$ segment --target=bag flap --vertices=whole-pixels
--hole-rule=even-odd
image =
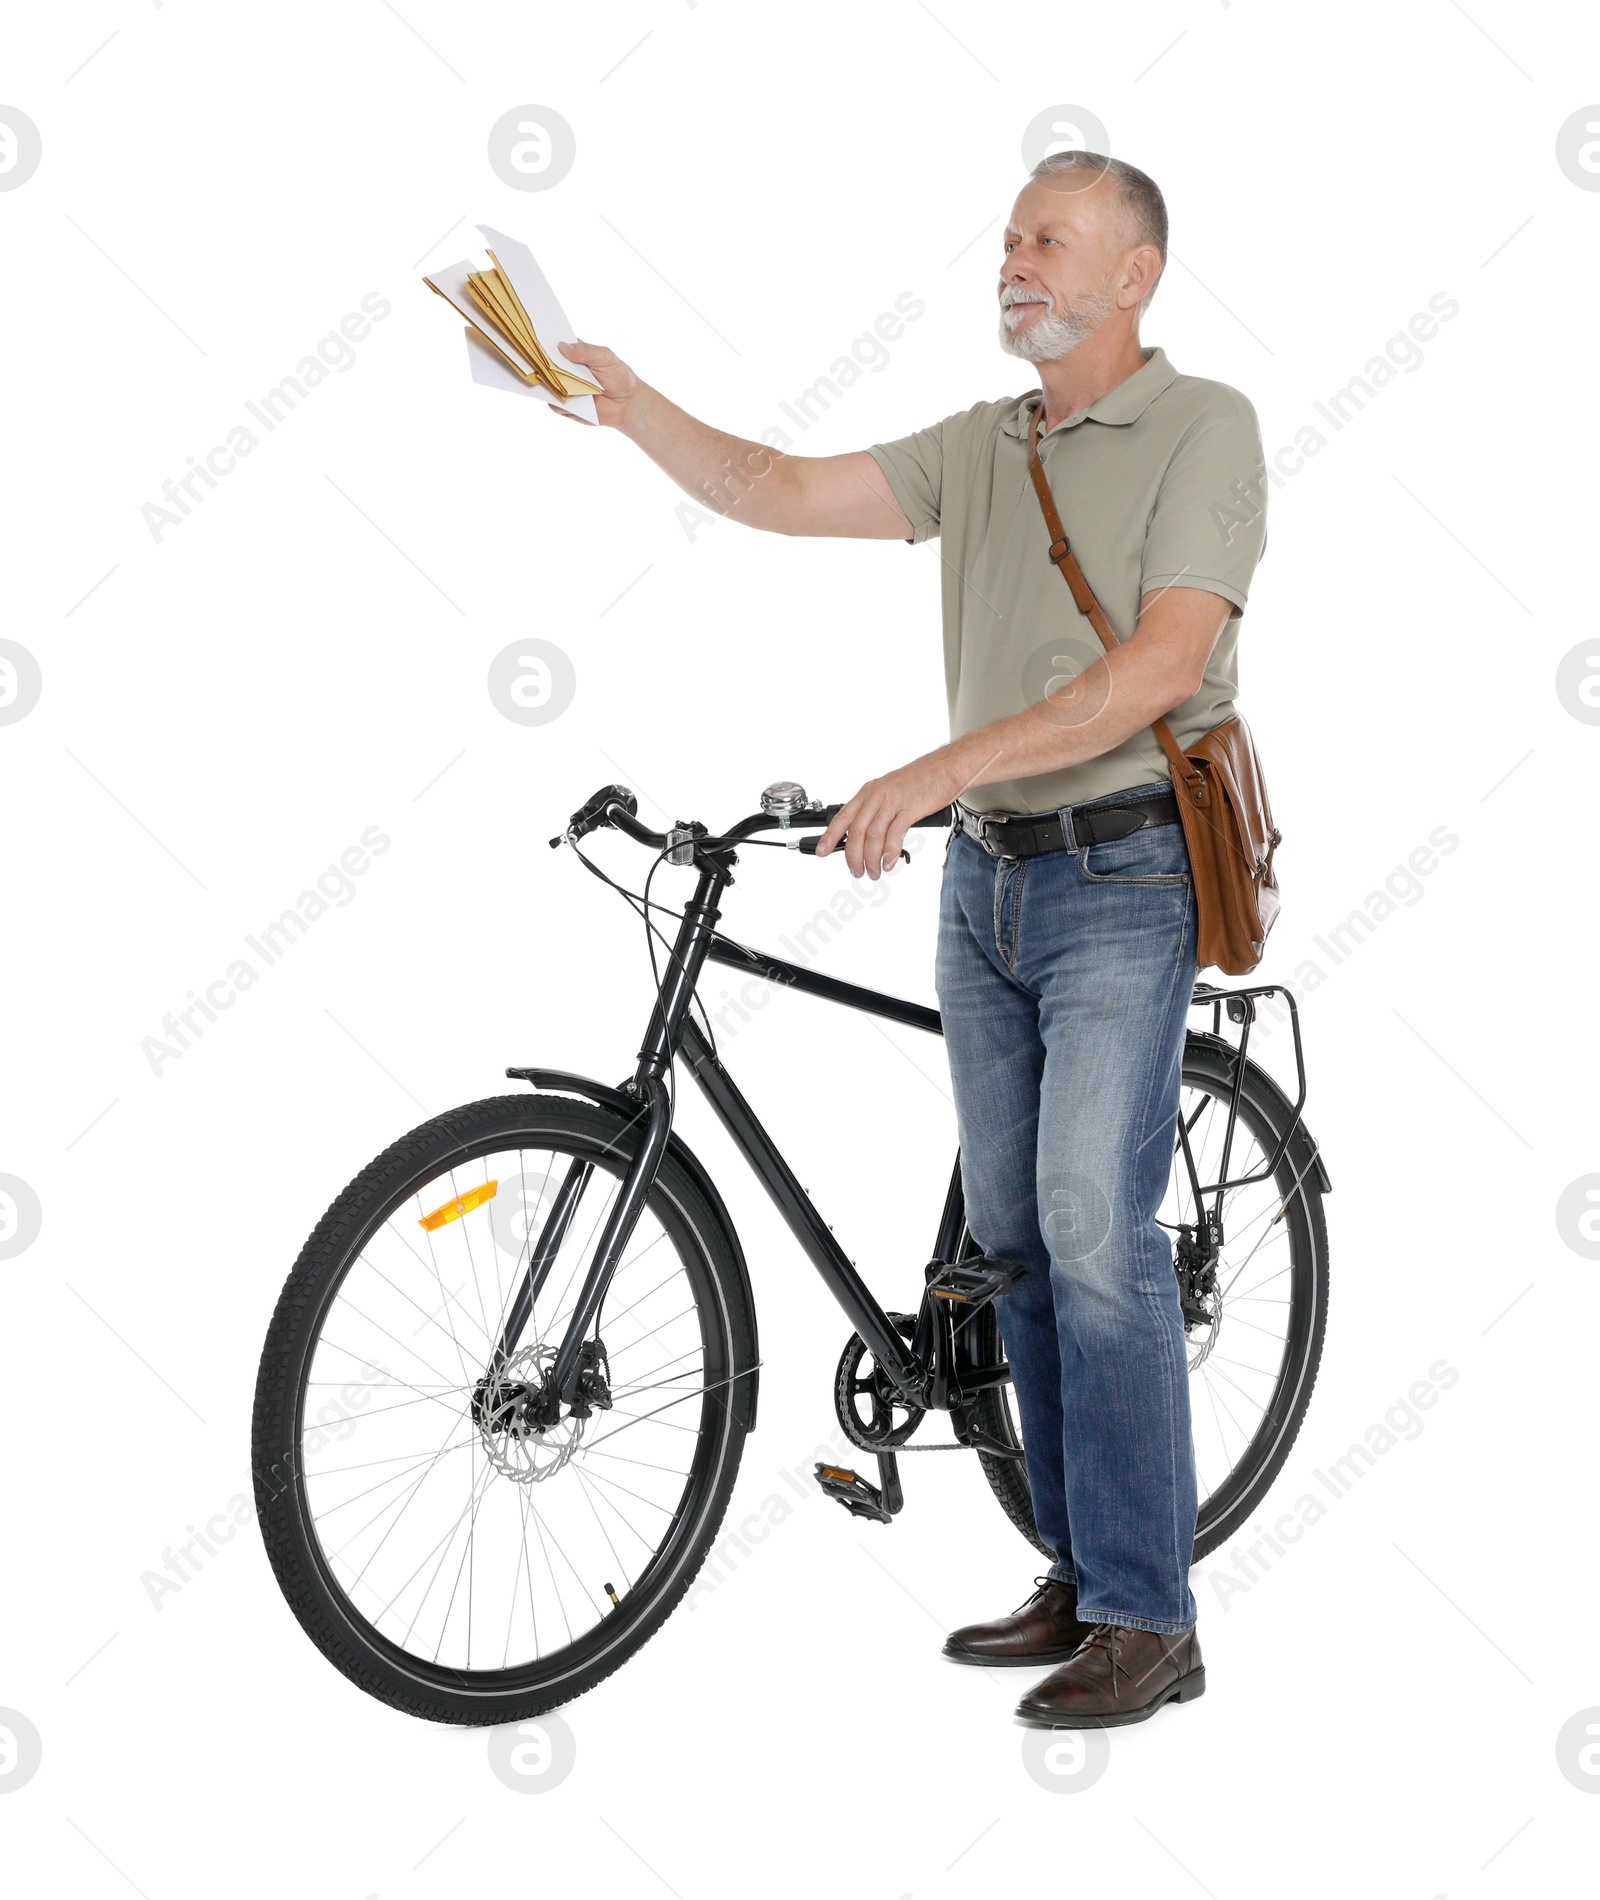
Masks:
[[[1209,778],[1233,811],[1243,844],[1254,864],[1264,866],[1279,836],[1273,824],[1260,762],[1245,720],[1236,716],[1211,730],[1186,750],[1190,757],[1202,763]]]

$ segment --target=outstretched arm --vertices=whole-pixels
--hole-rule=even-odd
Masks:
[[[714,429],[686,413],[641,379],[608,348],[579,341],[558,347],[600,385],[604,394],[595,399],[598,421],[627,435],[701,506],[758,529],[796,536],[908,539],[913,530],[875,459],[864,451],[828,457],[799,457]]]

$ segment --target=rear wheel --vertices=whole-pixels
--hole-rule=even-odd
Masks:
[[[586,1412],[541,1431],[529,1417],[639,1136],[616,1111],[561,1097],[525,1095],[484,1100],[426,1122],[371,1163],[336,1200],[307,1243],[279,1300],[260,1363],[252,1438],[256,1501],[268,1554],[289,1605],[322,1653],[364,1690],[393,1705],[439,1721],[486,1724],[532,1717],[578,1695],[613,1671],[657,1631],[700,1567],[727,1505],[754,1402],[753,1326],[735,1240],[683,1167],[668,1153],[593,1328]],[[509,1310],[542,1245],[551,1259],[529,1318],[504,1364],[495,1356]]]
[[[1292,1141],[1272,1176],[1224,1194],[1224,1237],[1213,1291],[1198,1302],[1206,1314],[1188,1330],[1192,1430],[1200,1501],[1194,1552],[1197,1561],[1227,1539],[1259,1509],[1298,1434],[1311,1394],[1321,1353],[1327,1312],[1327,1240],[1321,1188],[1308,1141]],[[1229,1044],[1217,1038],[1191,1034],[1186,1044],[1180,1109],[1201,1185],[1218,1179],[1237,1057]],[[1272,1153],[1288,1120],[1288,1105],[1270,1077],[1247,1062],[1227,1179],[1257,1173]],[[1008,1516],[1041,1552],[1024,1461],[979,1453],[985,1475]],[[1175,1273],[1181,1263],[1185,1228],[1193,1231],[1197,1215],[1187,1165],[1175,1150],[1173,1178],[1158,1218],[1174,1237]],[[1008,1386],[989,1389],[977,1410],[983,1429],[1006,1445],[1023,1446],[1012,1392]],[[997,1362],[1001,1355],[993,1310],[985,1308],[975,1354]]]

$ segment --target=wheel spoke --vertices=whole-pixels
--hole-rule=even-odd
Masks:
[[[1282,1155],[1273,1173],[1249,1182],[1279,1145],[1281,1132],[1247,1082],[1234,1126],[1227,1173],[1235,1185],[1196,1201],[1191,1181],[1205,1185],[1221,1178],[1221,1155],[1229,1119],[1233,1083],[1209,1053],[1186,1062],[1173,1140],[1171,1177],[1156,1221],[1172,1241],[1180,1276],[1205,1268],[1214,1212],[1220,1197],[1222,1242],[1214,1251],[1214,1279],[1196,1279],[1190,1288],[1209,1318],[1188,1325],[1191,1419],[1202,1534],[1207,1530],[1209,1500],[1228,1493],[1228,1513],[1254,1508],[1252,1489],[1286,1433],[1295,1432],[1309,1387],[1302,1365],[1312,1322],[1304,1303],[1319,1298],[1320,1260],[1307,1247],[1307,1224],[1318,1218],[1312,1166]],[[1020,1445],[1015,1396],[1003,1385],[987,1402],[1002,1439]],[[988,1459],[984,1467],[1009,1510],[1016,1472]],[[871,1379],[848,1381],[851,1400],[860,1407],[877,1404]],[[1301,1398],[1291,1407],[1280,1398],[1290,1380]]]
[[[608,1387],[587,1411],[541,1431],[529,1409],[543,1386],[619,1192],[627,1156],[524,1135],[502,1145],[454,1141],[426,1180],[411,1174],[402,1202],[374,1208],[333,1291],[320,1305],[294,1427],[308,1452],[296,1474],[304,1515],[328,1579],[358,1619],[439,1676],[540,1669],[594,1635],[615,1609],[607,1592],[636,1592],[715,1465],[709,1447],[728,1438],[718,1389],[733,1380],[706,1257],[692,1228],[670,1223],[647,1196],[589,1338],[600,1341]],[[515,1352],[496,1357],[508,1317],[540,1247],[555,1187],[571,1168],[584,1167],[584,1221],[571,1209]],[[429,1229],[415,1225],[430,1208],[449,1215]],[[498,1193],[459,1208],[492,1180]]]

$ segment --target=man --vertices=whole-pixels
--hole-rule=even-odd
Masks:
[[[954,800],[960,817],[946,853],[936,977],[955,1094],[969,1229],[986,1252],[1025,1269],[996,1307],[1013,1375],[1037,1526],[1055,1561],[1017,1613],[955,1631],[944,1653],[959,1663],[1059,1666],[1021,1701],[1024,1721],[1063,1727],[1133,1722],[1205,1688],[1188,1575],[1197,1512],[1184,1333],[1169,1239],[1155,1221],[1171,1168],[1188,1002],[1196,972],[1196,912],[1184,836],[1153,719],[1166,714],[1182,746],[1235,712],[1237,622],[1264,538],[1262,450],[1251,404],[1227,386],[1180,375],[1138,332],[1167,257],[1167,211],[1154,181],[1128,164],[1081,152],[1056,155],[1037,167],[1010,214],[999,281],[1001,346],[1037,366],[1043,391],[979,405],[901,440],[826,459],[790,457],[708,428],[672,405],[605,349],[578,343],[565,352],[600,382],[599,420],[624,431],[685,489],[751,526],[789,534],[943,541],[944,649],[952,740],[862,787],[826,829],[817,854],[843,846],[851,874],[877,878],[897,861],[909,825]],[[1029,427],[1042,400],[1037,451],[1080,562],[1121,643],[1105,653],[1049,559],[1050,537],[1029,476]]]

